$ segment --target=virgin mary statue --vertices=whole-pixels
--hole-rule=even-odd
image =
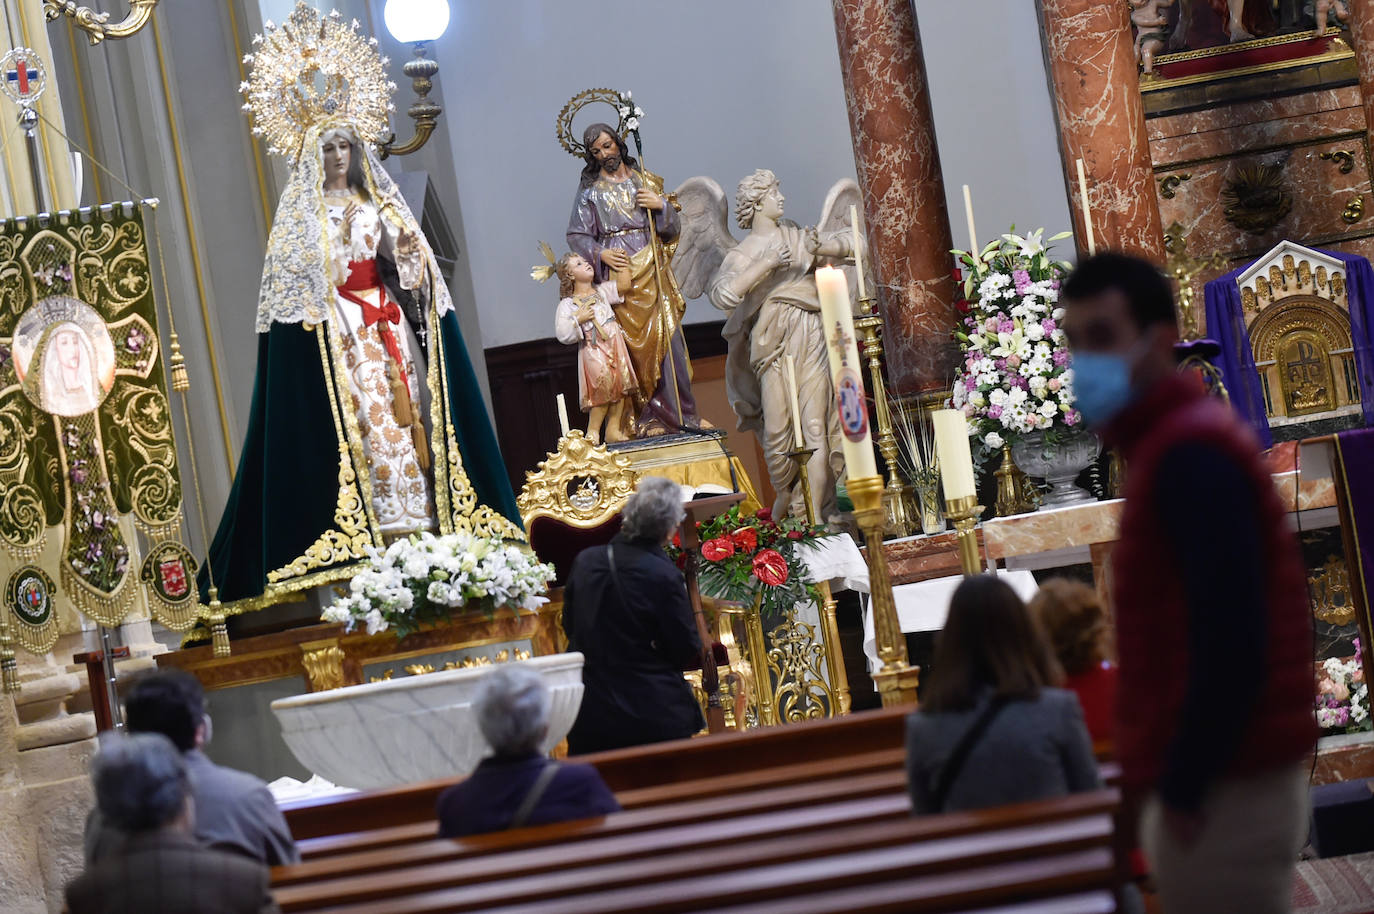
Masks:
[[[311,588],[350,577],[369,549],[414,532],[464,532],[523,541],[515,501],[443,277],[416,219],[366,140],[375,134],[342,117],[325,116],[300,131],[296,159],[271,227],[257,310],[259,341],[256,378],[246,438],[227,505],[208,555],[212,578],[202,572],[203,597],[213,583],[227,613],[261,608]],[[322,109],[347,114],[337,103]]]

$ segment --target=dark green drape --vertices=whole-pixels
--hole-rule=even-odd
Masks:
[[[260,595],[266,586],[266,573],[297,559],[333,522],[338,492],[338,444],[317,336],[299,324],[273,324],[268,333],[260,335],[256,375],[248,426],[231,492],[208,555],[221,600],[226,603]],[[203,568],[200,575],[202,601],[207,600],[208,578]]]
[[[519,527],[521,522],[514,495],[499,447],[459,327],[456,312],[450,311],[440,320],[440,335],[448,367],[447,382],[455,433],[465,469],[480,502],[499,512]]]

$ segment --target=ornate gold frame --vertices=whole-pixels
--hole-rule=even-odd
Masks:
[[[534,518],[548,517],[581,529],[594,528],[609,521],[621,508],[638,483],[638,475],[631,467],[630,459],[621,454],[613,454],[602,445],[594,444],[578,430],[572,430],[559,441],[558,449],[539,464],[536,470],[528,472],[526,481],[517,500],[517,506],[527,531]]]
[[[129,0],[129,10],[123,19],[113,24],[109,24],[110,14],[94,10],[89,7],[80,6],[73,0],[44,0],[44,15],[46,20],[53,21],[64,15],[71,18],[75,26],[85,32],[91,45],[97,45],[107,38],[114,39],[123,39],[131,37],[141,30],[150,20],[159,0]]]

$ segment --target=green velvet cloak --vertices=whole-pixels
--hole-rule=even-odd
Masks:
[[[320,343],[327,324],[307,330],[303,324],[273,323],[267,333],[260,334],[255,383],[248,427],[231,491],[207,560],[227,613],[255,609],[282,601],[296,592],[349,577],[361,558],[336,551],[332,560],[273,583],[268,575],[296,562],[331,530],[338,530],[336,512],[340,502],[341,470],[365,479],[367,467],[355,465],[354,449],[340,449],[341,430],[348,446],[348,423],[340,408],[352,408],[345,390],[340,404],[333,395],[325,370],[329,347]],[[506,518],[518,533],[521,522],[498,445],[453,311],[440,318],[428,358],[440,358],[449,416],[463,467],[480,505]],[[446,459],[443,429],[434,429],[430,440],[436,468]],[[208,601],[209,576],[203,566],[199,580],[202,602]],[[364,537],[352,540],[382,544],[374,521]],[[462,524],[462,517],[440,518],[441,531]]]

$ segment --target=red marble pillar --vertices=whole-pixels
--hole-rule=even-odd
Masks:
[[[1157,263],[1164,262],[1163,238],[1135,56],[1127,3],[1098,0],[1042,0],[1046,46],[1076,240],[1081,255],[1087,251],[1076,165],[1078,157],[1084,160],[1097,251],[1112,250],[1138,255]]]
[[[884,340],[889,383],[896,392],[907,393],[940,389],[947,384],[956,354],[949,334],[955,323],[952,242],[919,35],[909,0],[832,0],[858,180],[863,193],[866,224],[886,327]]]
[[[1356,55],[1360,79],[1360,86],[1366,125],[1374,125],[1374,0],[1350,0],[1349,40]]]

